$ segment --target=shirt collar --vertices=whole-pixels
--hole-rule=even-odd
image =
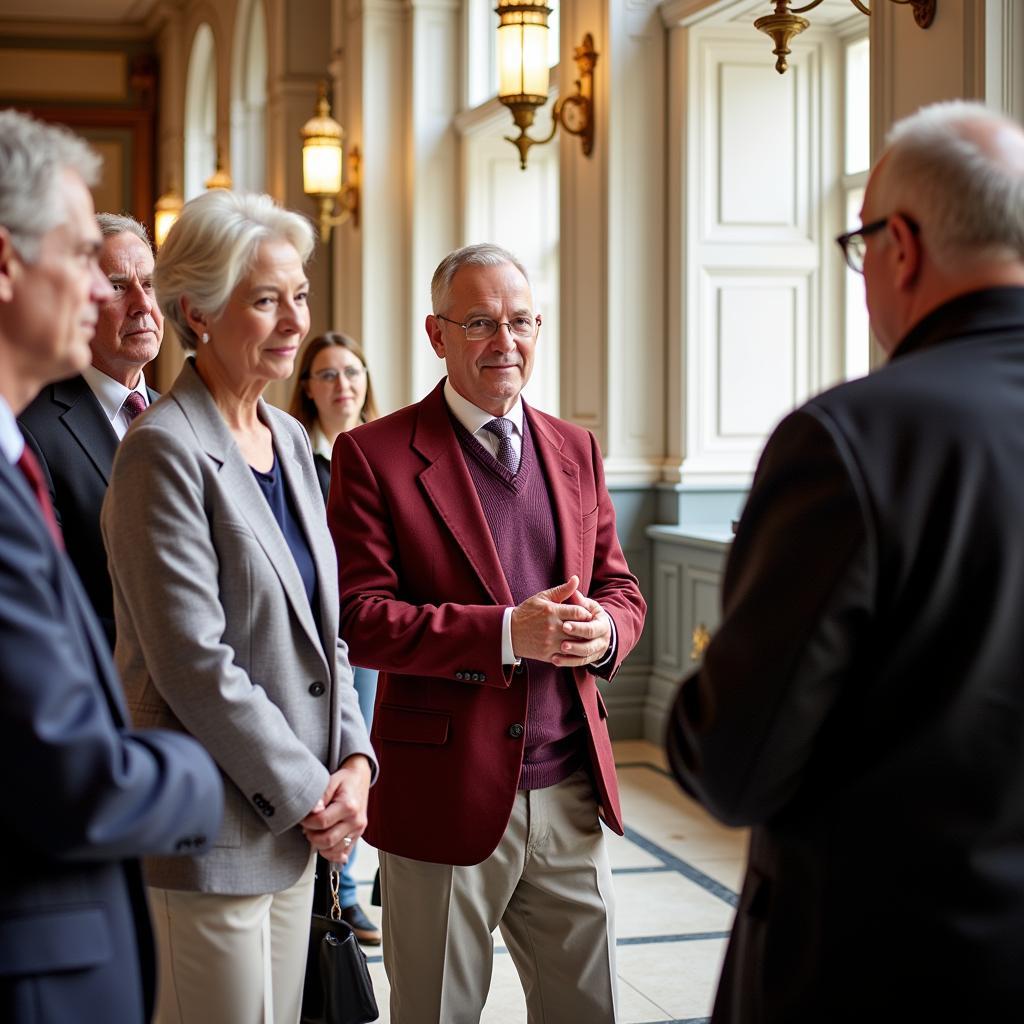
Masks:
[[[447,378],[444,385],[444,397],[449,408],[457,420],[472,434],[477,434],[487,423],[496,418],[493,414],[479,408],[457,393]],[[510,421],[520,436],[522,435],[523,407],[522,398],[518,396],[514,405],[503,416]]]
[[[148,407],[149,401],[144,374],[140,372],[136,388],[130,389],[91,365],[83,368],[82,375],[97,399],[111,424],[120,411],[127,396],[133,391],[140,393]]]
[[[332,456],[332,446],[326,437],[318,422],[313,425],[310,435],[311,443],[314,453],[319,455],[331,462]]]
[[[25,445],[24,438],[19,429],[13,412],[4,398],[0,396],[0,450],[11,464],[15,464],[20,458]]]

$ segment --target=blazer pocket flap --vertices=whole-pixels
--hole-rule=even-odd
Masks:
[[[450,715],[444,713],[383,705],[376,711],[374,721],[375,731],[381,740],[385,741],[439,745],[446,742],[449,729]]]
[[[94,967],[112,958],[112,944],[106,915],[99,907],[43,910],[0,918],[0,976],[39,974]]]

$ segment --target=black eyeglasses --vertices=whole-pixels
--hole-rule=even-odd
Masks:
[[[522,340],[529,340],[535,336],[542,322],[539,314],[534,317],[525,314],[515,316],[508,322],[499,322],[489,318],[474,317],[464,324],[438,314],[434,314],[441,320],[462,328],[465,332],[468,341],[485,341],[493,338],[502,326],[508,327],[511,335]]]
[[[886,227],[894,214],[862,226],[858,229],[838,236],[836,241],[843,253],[846,262],[850,269],[859,274],[863,274],[864,262],[866,250],[866,238]],[[919,231],[919,227],[913,219],[905,215],[899,214],[907,224],[912,233],[916,235]]]

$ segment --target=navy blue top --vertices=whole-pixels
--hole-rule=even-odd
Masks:
[[[319,626],[319,602],[315,600],[317,576],[316,569],[311,550],[295,513],[292,495],[286,486],[283,476],[280,472],[275,451],[273,465],[267,474],[250,467],[286,540],[302,579],[315,619]]]

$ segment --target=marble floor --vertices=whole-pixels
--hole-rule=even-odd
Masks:
[[[617,896],[619,999],[619,1024],[700,1024],[708,1019],[745,860],[746,832],[721,826],[681,792],[666,770],[663,752],[652,743],[625,741],[614,744],[626,827],[623,838],[607,832]],[[516,972],[498,933],[491,991],[481,1019],[482,1024],[525,1024],[525,1001]],[[376,867],[376,851],[363,844],[355,867],[360,902],[369,915],[379,922],[379,908],[369,906],[370,887]],[[365,947],[383,1022],[388,1022],[388,985],[379,947]]]

